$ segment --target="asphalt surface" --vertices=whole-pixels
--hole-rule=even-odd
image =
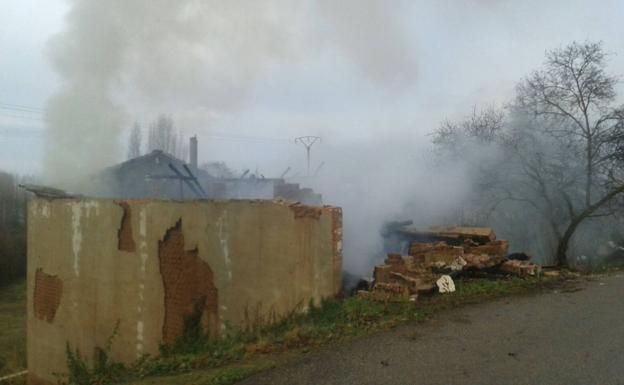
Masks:
[[[409,325],[313,353],[287,365],[249,378],[240,384],[285,384],[346,385],[383,384],[448,385],[471,384],[537,384],[541,385],[556,384],[624,384],[624,275],[614,275],[579,284],[578,288],[557,290],[539,295],[514,298],[448,311],[423,324]]]

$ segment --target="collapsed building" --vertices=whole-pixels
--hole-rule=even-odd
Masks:
[[[412,227],[410,221],[388,223],[382,231],[384,237],[386,250],[391,250],[384,263],[374,267],[374,280],[370,291],[360,291],[360,296],[381,301],[415,301],[419,294],[433,292],[437,287],[440,292],[455,291],[452,277],[464,274],[477,275],[515,275],[520,277],[535,276],[541,272],[541,267],[528,261],[529,256],[521,253],[508,254],[510,244],[505,240],[497,240],[494,230],[487,228],[465,227],[433,227],[425,232]]]
[[[217,199],[221,200],[232,199],[283,199],[313,206],[323,205],[321,194],[316,193],[310,188],[303,188],[297,183],[289,183],[283,178],[267,178],[260,174],[245,172],[239,177],[225,177],[221,175],[214,175],[198,166],[196,137],[190,139],[190,160],[188,164],[179,158],[160,150],[154,150],[149,153],[104,169],[90,178],[86,191],[89,196],[122,199],[141,199],[148,198],[171,199]]]
[[[30,200],[28,209],[27,350],[29,384],[48,385],[58,382],[54,374],[66,372],[66,348],[77,349],[87,358],[96,347],[103,347],[115,332],[115,340],[111,347],[111,359],[124,363],[130,363],[146,354],[159,355],[159,346],[173,343],[185,333],[186,319],[197,319],[205,333],[217,338],[229,326],[243,329],[278,320],[294,311],[304,311],[309,304],[337,294],[341,288],[342,246],[342,211],[334,207],[313,207],[284,201],[248,200],[210,201],[206,200],[173,201],[163,200],[116,200],[66,196],[55,190],[42,190],[40,195]]]

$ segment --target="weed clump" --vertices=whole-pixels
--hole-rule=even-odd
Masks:
[[[118,320],[111,335],[103,348],[97,346],[94,350],[93,361],[92,367],[89,366],[78,349],[71,349],[69,342],[66,345],[67,375],[58,375],[59,379],[59,383],[70,385],[96,385],[114,383],[119,381],[126,377],[128,371],[126,367],[122,364],[111,360],[110,355],[113,342],[118,333],[119,329],[120,321]]]
[[[408,321],[422,321],[438,310],[498,297],[541,289],[551,284],[547,280],[510,278],[505,280],[492,281],[472,279],[458,282],[457,291],[451,295],[425,296],[417,303],[382,303],[356,297],[327,299],[316,305],[310,302],[306,312],[294,311],[280,320],[268,324],[258,322],[247,328],[236,328],[226,324],[219,338],[207,334],[201,327],[199,317],[189,317],[185,322],[184,332],[174,343],[161,346],[159,357],[143,356],[131,365],[126,366],[111,361],[109,355],[112,341],[118,330],[118,323],[105,348],[95,350],[93,369],[89,368],[77,350],[73,351],[67,346],[69,375],[67,384],[78,385],[89,385],[113,383],[152,376],[162,376],[191,371],[197,369],[215,369],[215,373],[206,384],[227,385],[245,378],[261,369],[256,366],[240,367],[260,355],[298,349],[305,351],[312,347],[323,345],[331,341],[354,337],[389,328]]]

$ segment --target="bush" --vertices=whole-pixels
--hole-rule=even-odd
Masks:
[[[7,284],[17,278],[25,277],[26,271],[26,233],[24,228],[19,228],[8,231],[3,231],[0,235],[0,286]]]
[[[6,173],[0,172],[0,286],[5,285],[18,278],[24,278],[26,270],[26,221],[25,217],[26,209],[26,193],[18,187],[18,178],[10,174]]]

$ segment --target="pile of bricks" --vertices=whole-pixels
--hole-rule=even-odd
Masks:
[[[371,290],[358,292],[360,296],[381,301],[415,301],[419,294],[435,291],[436,286],[440,292],[448,290],[448,281],[452,282],[452,277],[462,274],[477,273],[515,275],[521,277],[534,276],[540,274],[540,266],[526,260],[508,259],[509,242],[502,240],[497,240],[494,231],[489,228],[476,228],[454,227],[452,228],[433,228],[424,232],[408,229],[403,231],[410,235],[409,240],[408,255],[389,254],[383,264],[374,267],[374,280]]]

